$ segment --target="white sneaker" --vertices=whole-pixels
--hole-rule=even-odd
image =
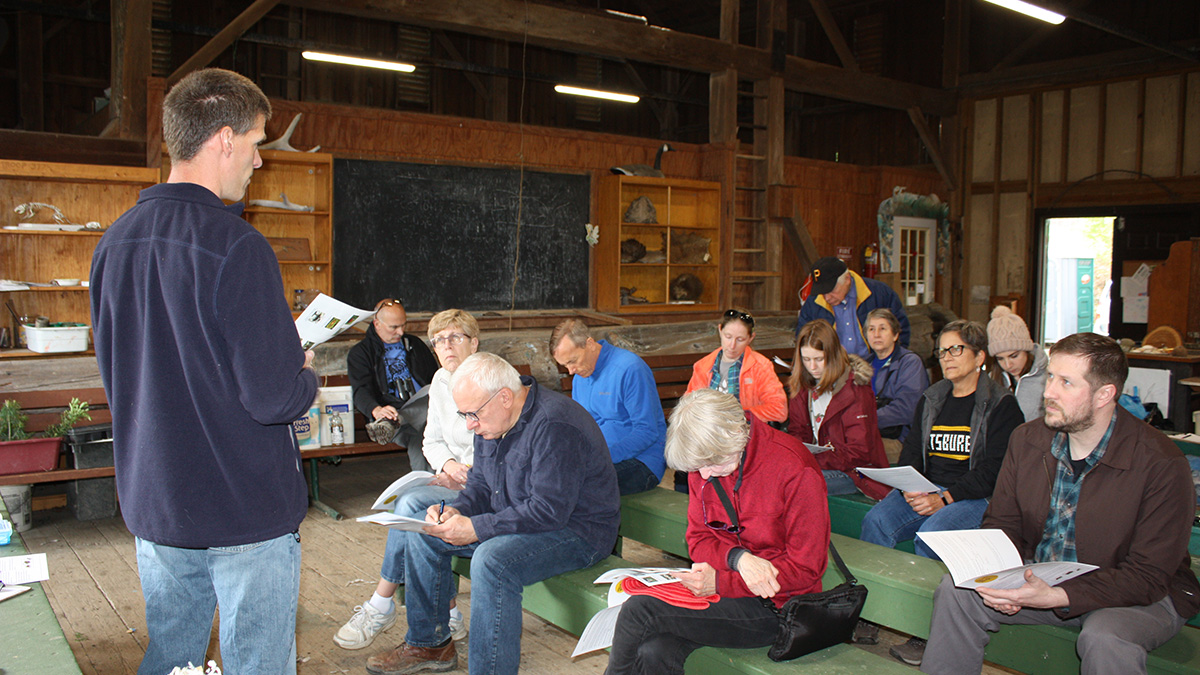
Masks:
[[[370,645],[377,634],[391,627],[395,622],[397,613],[394,607],[390,613],[381,613],[368,603],[355,607],[355,613],[346,624],[339,629],[334,638],[335,643],[344,649],[353,650],[361,649]]]
[[[468,634],[468,628],[465,616],[461,615],[456,616],[451,615],[449,622],[449,627],[451,634],[452,640],[456,641],[460,641],[466,638]]]

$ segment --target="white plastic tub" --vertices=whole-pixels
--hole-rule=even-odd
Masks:
[[[40,353],[81,352],[87,350],[89,326],[55,327],[38,327],[26,325],[25,328],[27,347],[32,351]]]

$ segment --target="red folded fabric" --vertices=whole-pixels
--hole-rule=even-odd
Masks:
[[[648,595],[659,599],[674,606],[691,609],[705,609],[712,603],[720,600],[720,596],[716,594],[701,597],[695,595],[681,583],[668,583],[650,586],[632,577],[625,577],[618,582],[622,590],[631,595]]]

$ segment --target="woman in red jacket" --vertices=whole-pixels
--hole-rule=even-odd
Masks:
[[[789,432],[803,442],[829,448],[814,454],[826,480],[828,494],[849,494],[858,489],[876,501],[887,494],[888,487],[863,477],[854,470],[858,466],[884,468],[889,465],[878,426],[874,394],[871,385],[872,368],[859,357],[847,354],[830,324],[821,318],[807,323],[799,333],[789,386]]]

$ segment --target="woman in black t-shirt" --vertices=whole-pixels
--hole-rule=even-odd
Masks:
[[[987,353],[987,332],[979,323],[959,320],[946,325],[940,334],[935,352],[945,378],[927,389],[917,404],[910,433],[904,443],[898,464],[912,466],[941,489],[932,493],[892,491],[863,517],[861,540],[891,547],[919,532],[978,528],[998,475],[1011,432],[1024,421],[1019,405],[1010,392],[990,378],[981,377],[981,368]],[[913,548],[921,556],[937,558],[918,538]]]

